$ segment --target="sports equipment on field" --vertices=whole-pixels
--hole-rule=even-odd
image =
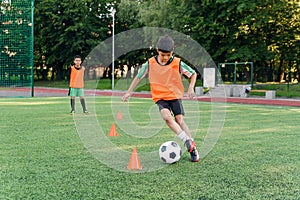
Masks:
[[[185,145],[187,149],[188,152],[190,153],[191,157],[190,161],[193,162],[198,162],[199,160],[199,154],[197,149],[196,148],[196,143],[192,140],[188,139],[187,141],[186,139]]]
[[[159,154],[160,158],[164,163],[171,164],[177,162],[181,157],[182,152],[181,148],[176,142],[172,141],[167,141],[160,146],[159,150]]]
[[[1,49],[0,56],[0,87],[5,87],[9,88],[9,92],[7,92],[2,96],[14,96],[17,92],[17,96],[33,96],[33,79],[34,81],[33,66],[33,13],[34,9],[33,4],[34,0],[2,0],[0,3],[1,16],[0,14],[1,27],[0,48]],[[24,90],[20,90],[20,87],[24,87]]]

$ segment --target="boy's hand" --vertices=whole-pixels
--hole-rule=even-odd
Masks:
[[[189,87],[187,92],[188,98],[193,99],[195,96],[194,88],[193,87]]]
[[[130,93],[128,92],[124,94],[122,98],[123,103],[124,102],[128,101],[129,96],[130,98]]]

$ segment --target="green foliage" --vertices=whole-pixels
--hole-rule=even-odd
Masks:
[[[57,72],[58,79],[61,79],[61,72],[64,66],[69,65],[72,63],[74,55],[81,55],[84,59],[96,45],[107,37],[107,33],[109,29],[108,25],[111,21],[111,17],[109,11],[110,8],[109,1],[99,0],[84,0],[76,1],[62,0],[58,1],[54,0],[43,0],[36,3],[35,16],[35,44],[36,58],[41,59],[45,55],[46,66],[54,68],[54,72]]]
[[[210,54],[215,62],[239,62],[252,61],[257,68],[254,73],[259,76],[267,69],[267,81],[275,81],[273,77],[275,70],[279,70],[275,75],[276,81],[280,81],[280,76],[288,66],[294,66],[299,73],[299,46],[300,24],[299,15],[300,10],[298,1],[283,0],[275,3],[273,0],[263,1],[258,1],[252,0],[247,2],[238,0],[231,1],[227,0],[207,1],[198,2],[187,0],[174,1],[170,0],[166,1],[141,1],[138,5],[140,12],[138,20],[146,26],[151,26],[164,27],[179,31],[190,36],[201,44]],[[130,3],[135,1],[126,1]]]
[[[118,18],[119,22],[118,30],[128,30],[134,28],[140,27],[141,25],[141,24],[138,19],[139,17],[139,5],[141,4],[134,1],[128,0],[123,0],[117,5],[118,11],[116,14],[117,18]]]
[[[276,92],[276,96],[279,97],[296,98],[300,98],[300,85],[298,84],[255,84],[253,88],[255,90],[275,90]],[[253,93],[250,95],[256,95],[263,96],[266,94],[262,93]]]
[[[136,174],[119,172],[101,163],[88,153],[78,135],[73,117],[68,114],[69,108],[69,99],[65,97],[61,98],[16,98],[0,99],[1,116],[0,149],[0,199],[122,199],[126,200],[139,199],[253,199],[299,199],[300,169],[299,154],[297,150],[300,142],[299,131],[300,126],[297,120],[299,113],[299,109],[295,107],[282,107],[234,104],[218,104],[226,109],[226,121],[223,128],[221,137],[211,153],[198,163],[192,163],[188,161],[188,153],[184,152],[182,159],[177,163],[153,172]],[[142,146],[138,150],[139,154],[150,149],[157,149],[162,141],[166,141],[175,136],[167,129],[158,137],[154,137],[148,140],[137,139],[128,136],[118,129],[120,136],[110,141],[119,144],[125,143],[136,145],[137,140]],[[97,110],[97,117],[104,131],[109,131],[113,119],[109,102],[111,97],[96,97],[96,103],[101,106],[101,110]],[[211,103],[199,102],[201,126],[197,132],[195,139],[199,147],[207,131],[211,116]],[[131,99],[137,112],[133,113],[135,119],[146,121],[148,116],[139,110],[147,110],[154,105],[150,99]],[[91,98],[87,98],[87,106],[94,102]],[[189,120],[189,112],[185,117]]]
[[[46,67],[54,69],[52,74],[59,79],[63,79],[63,68],[72,61],[74,54],[81,54],[84,58],[100,42],[112,35],[107,33],[111,30],[111,18],[109,10],[112,6],[117,10],[115,26],[116,34],[123,31],[144,26],[152,26],[172,29],[188,35],[204,47],[216,63],[225,62],[240,62],[250,61],[254,62],[255,69],[254,73],[257,80],[274,81],[281,81],[283,73],[288,67],[292,67],[299,78],[300,70],[299,60],[300,22],[300,10],[298,0],[282,0],[278,1],[268,0],[262,1],[252,0],[248,1],[234,0],[207,0],[203,1],[181,0],[152,1],[134,0],[111,1],[97,0],[79,0],[70,2],[66,0],[44,0],[36,2],[35,13],[35,61],[40,67],[45,62]],[[135,66],[135,62],[141,63],[141,56],[133,57],[124,55],[123,60],[129,61],[131,66]],[[141,55],[139,51],[134,53]],[[44,61],[41,56],[45,56]]]

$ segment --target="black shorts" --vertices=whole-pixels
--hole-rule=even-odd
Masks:
[[[179,99],[174,99],[176,100],[160,100],[155,103],[158,105],[159,109],[160,110],[164,108],[169,109],[173,114],[175,116],[179,114],[185,115],[184,114],[184,109],[182,103],[183,102]]]

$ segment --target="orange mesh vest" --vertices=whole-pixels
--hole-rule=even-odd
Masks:
[[[152,97],[153,101],[156,102],[159,100],[167,100],[180,99],[183,97],[184,93],[184,87],[182,83],[181,75],[179,71],[180,63],[180,59],[175,57],[174,58],[171,63],[168,64],[163,66],[157,63],[156,59],[153,57],[149,59],[149,78]]]
[[[82,68],[78,70],[73,66],[71,66],[70,83],[69,87],[76,88],[83,88],[84,86],[84,73],[85,69],[82,65]]]

